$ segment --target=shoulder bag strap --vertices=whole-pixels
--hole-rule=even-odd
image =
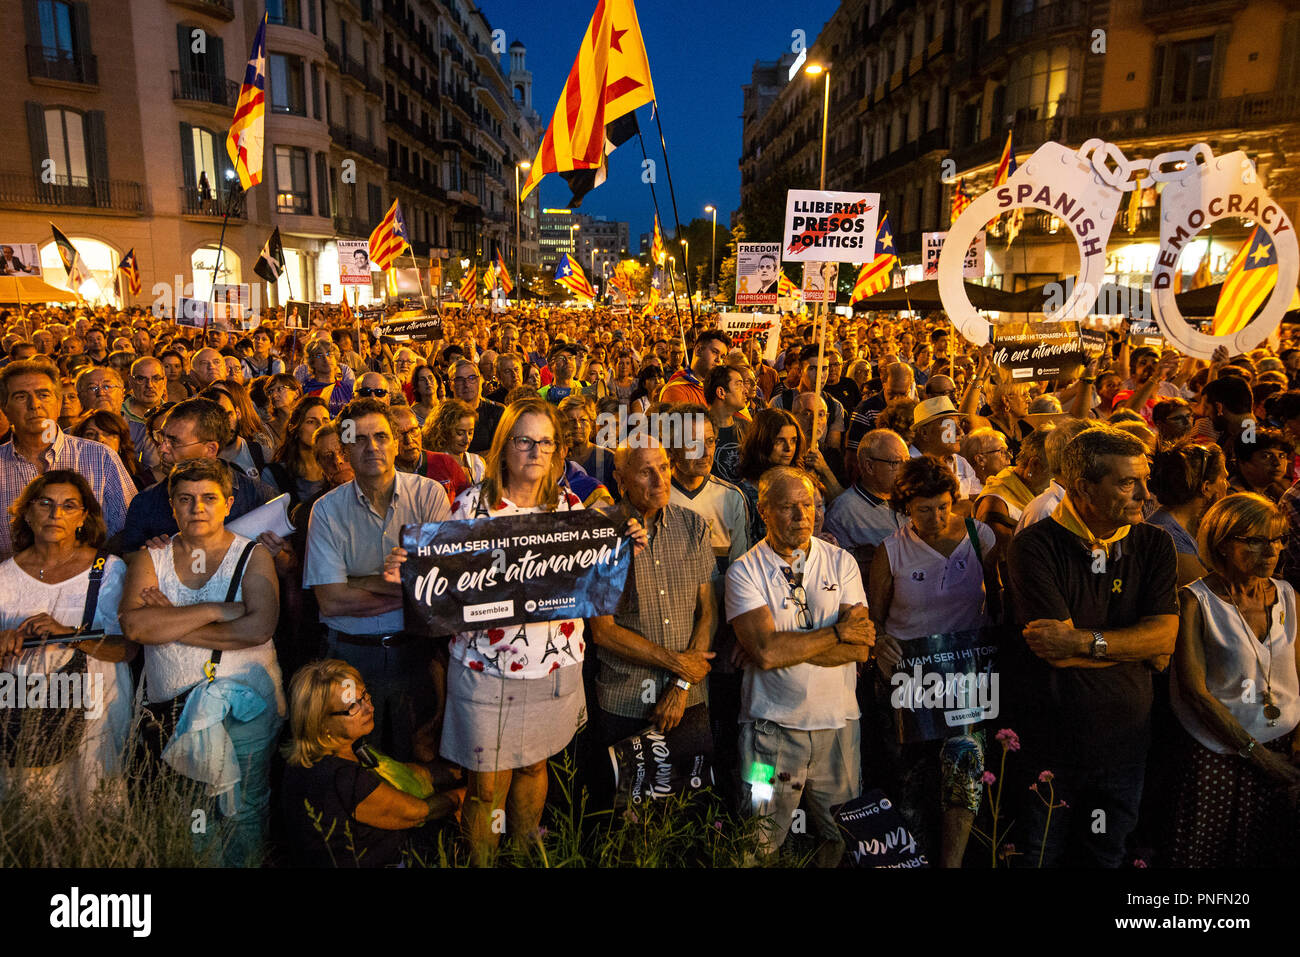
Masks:
[[[242,580],[244,570],[252,550],[257,543],[256,541],[249,541],[242,551],[232,574],[224,602],[229,603],[234,601]],[[204,665],[204,671],[208,684],[215,680],[217,667],[221,660],[223,653],[222,649],[212,649],[210,660]]]
[[[965,526],[970,540],[979,562],[983,566],[983,553],[976,526],[974,519],[970,517],[965,517]]]
[[[98,600],[106,565],[106,561],[109,554],[107,550],[101,548],[96,554],[90,570],[89,581],[81,626],[81,630],[89,630],[93,627],[93,623],[97,608]]]

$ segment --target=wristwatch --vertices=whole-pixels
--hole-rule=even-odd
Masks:
[[[1106,657],[1108,650],[1108,644],[1103,634],[1097,630],[1092,632],[1093,639],[1091,647],[1091,657],[1095,659],[1101,659]]]
[[[680,677],[675,680],[675,686],[684,691],[689,691],[691,687],[691,683]]]

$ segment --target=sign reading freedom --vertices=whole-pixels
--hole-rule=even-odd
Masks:
[[[434,636],[534,622],[595,617],[613,613],[622,593],[632,561],[632,544],[621,536],[622,522],[594,509],[505,516],[403,526],[400,544],[409,553],[401,573],[408,631]]]

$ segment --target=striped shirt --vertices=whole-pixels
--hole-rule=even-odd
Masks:
[[[42,467],[38,467],[16,453],[12,439],[0,446],[0,508],[6,518],[0,522],[0,562],[12,556],[10,523],[7,519],[9,507],[18,499],[24,489],[34,478],[52,469],[68,469],[76,471],[86,478],[102,508],[104,521],[110,538],[124,527],[128,506],[135,494],[135,486],[117,454],[101,443],[81,439],[58,432],[53,442],[41,455]]]

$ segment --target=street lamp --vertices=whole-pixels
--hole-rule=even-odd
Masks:
[[[522,277],[520,269],[521,241],[521,217],[520,213],[521,205],[519,174],[521,170],[528,171],[531,167],[531,162],[527,160],[521,160],[515,166],[516,204],[516,242],[515,257],[516,275],[517,303],[522,302]]]
[[[705,206],[704,211],[712,214],[711,248],[710,263],[710,273],[711,279],[710,283],[711,297],[716,294],[716,267],[715,258],[716,236],[716,207],[711,204]]]
[[[819,189],[825,190],[826,148],[828,119],[829,111],[829,65],[814,61],[807,64],[804,70],[805,74],[813,77],[824,76],[824,90],[823,117],[821,139],[821,157]]]

